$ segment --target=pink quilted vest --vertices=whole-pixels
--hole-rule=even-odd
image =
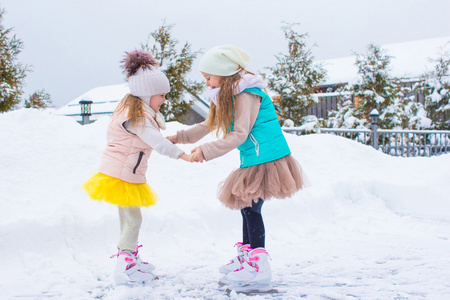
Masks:
[[[153,149],[141,140],[138,136],[127,131],[123,125],[127,120],[128,110],[125,110],[122,114],[116,115],[112,118],[107,130],[107,145],[102,157],[99,169],[99,172],[112,177],[117,178],[130,183],[146,183],[146,173],[148,166],[148,159]],[[146,116],[158,129],[159,127],[153,118],[146,114]]]

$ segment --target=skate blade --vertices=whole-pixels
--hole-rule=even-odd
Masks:
[[[118,285],[122,285],[130,287],[145,286],[146,286],[151,284],[154,280],[158,280],[160,278],[156,277],[154,279],[138,281],[128,281],[125,283],[120,284]]]
[[[159,280],[159,277],[153,274],[153,278],[149,278],[145,280],[131,280],[119,282],[116,281],[116,285],[119,286],[121,285],[126,286],[132,287],[141,286],[145,286],[151,284],[153,281],[158,280]]]
[[[228,291],[234,291],[246,294],[259,293],[278,293],[278,290],[273,288],[272,284],[266,283],[268,284],[256,283],[252,284],[248,283],[232,283],[227,290]]]
[[[219,280],[219,285],[223,286],[226,285],[230,285],[232,282],[229,280],[228,280],[226,275],[222,277]]]

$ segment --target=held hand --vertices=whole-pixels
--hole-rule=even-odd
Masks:
[[[184,160],[188,162],[193,162],[193,154],[187,155],[189,154],[183,153],[180,157],[180,159]]]
[[[204,155],[201,148],[199,147],[195,147],[191,152],[191,153],[193,156],[193,160],[194,162],[198,162],[203,163],[204,159],[205,161]]]
[[[177,135],[173,135],[171,136],[167,136],[166,138],[174,144],[177,144],[178,142]]]

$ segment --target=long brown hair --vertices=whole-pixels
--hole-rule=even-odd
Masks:
[[[241,74],[237,73],[230,76],[226,76],[222,77],[220,88],[217,97],[217,106],[211,101],[209,112],[206,121],[207,128],[211,131],[216,130],[216,136],[219,137],[220,131],[224,137],[231,132],[231,126],[234,116],[234,105],[235,107],[234,95],[236,95],[237,91],[238,84],[241,78]]]
[[[121,101],[118,105],[113,114],[113,117],[120,114],[128,108],[128,114],[127,119],[130,121],[133,128],[137,128],[139,125],[143,127],[145,126],[145,112],[144,103],[141,99],[130,94],[127,94]]]

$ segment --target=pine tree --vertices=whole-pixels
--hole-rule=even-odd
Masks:
[[[25,101],[25,108],[46,108],[52,103],[50,94],[46,93],[45,90],[39,90],[30,95],[30,97],[26,100]]]
[[[403,106],[405,118],[405,123],[408,123],[402,128],[406,129],[419,130],[429,129],[431,128],[432,120],[428,118],[428,114],[423,104],[419,102],[415,99],[411,99]]]
[[[422,75],[421,80],[417,87],[417,92],[425,96],[424,103],[425,108],[429,116],[433,123],[432,126],[434,129],[449,130],[450,128],[450,50],[445,51],[445,47],[441,49],[440,57],[433,59],[435,63],[434,69]]]
[[[159,62],[162,70],[169,79],[171,89],[169,93],[166,97],[169,100],[161,107],[160,111],[165,115],[166,121],[176,121],[183,122],[185,115],[194,102],[190,97],[198,98],[205,88],[202,83],[187,79],[186,76],[192,69],[193,61],[201,51],[192,51],[190,45],[187,41],[179,52],[177,48],[178,41],[172,38],[171,32],[173,24],[166,25],[164,21],[162,26],[157,30],[151,33],[146,43],[141,45],[142,48],[151,52]],[[154,38],[155,44],[150,45],[150,37]]]
[[[314,63],[314,57],[311,52],[311,50],[307,48],[306,41],[307,34],[300,34],[294,31],[294,26],[299,24],[292,24],[286,23],[282,27],[285,37],[288,42],[288,54],[282,54],[276,55],[277,61],[276,66],[266,68],[272,72],[266,76],[269,88],[279,96],[279,100],[275,104],[281,123],[288,119],[292,120],[297,124],[301,124],[303,118],[306,114],[307,109],[315,103],[315,99],[312,95],[316,87],[322,83],[325,77],[325,70],[321,64]]]
[[[15,36],[9,37],[13,28],[5,29],[2,23],[5,10],[1,8],[0,13],[0,112],[5,112],[13,109],[20,103],[23,92],[24,80],[28,71],[30,71],[29,67],[17,61],[17,57],[23,48],[23,42]]]
[[[356,54],[356,64],[358,68],[358,73],[360,77],[359,82],[352,86],[353,95],[358,101],[358,105],[355,110],[355,116],[361,119],[370,120],[369,115],[371,111],[375,108],[380,112],[380,126],[384,128],[393,128],[398,124],[396,117],[395,100],[400,96],[402,89],[399,79],[393,77],[389,74],[390,70],[390,65],[392,57],[386,54],[386,52],[373,44],[370,44],[365,55]]]

